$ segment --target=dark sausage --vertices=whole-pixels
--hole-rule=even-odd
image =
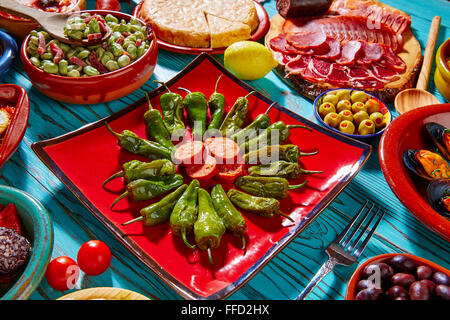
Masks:
[[[305,17],[319,15],[324,13],[328,10],[330,6],[333,1],[331,0],[276,0],[276,7],[279,13],[285,18]]]

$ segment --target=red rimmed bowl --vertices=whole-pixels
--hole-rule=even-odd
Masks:
[[[377,97],[365,91],[357,89],[347,88],[340,88],[336,89],[331,89],[324,92],[318,96],[315,100],[313,104],[314,108],[314,114],[319,123],[331,130],[351,138],[367,142],[376,138],[380,137],[392,121],[392,115],[389,109],[386,104]],[[365,135],[345,133],[331,126],[324,122],[319,113],[319,108],[323,99],[327,93],[339,90],[343,90],[358,91],[366,93],[371,99],[375,99],[379,103],[380,107],[380,111],[383,115],[386,126],[381,130],[374,132],[376,133]]]
[[[21,41],[26,38],[30,31],[37,28],[39,25],[32,20],[20,17],[15,16],[7,13],[0,10],[0,27],[6,30],[14,37]],[[65,12],[71,12],[83,10],[86,8],[86,0],[72,0],[72,4],[70,8]]]
[[[415,261],[417,266],[422,265],[427,266],[431,268],[433,272],[441,272],[449,276],[450,276],[450,270],[430,261],[420,257],[408,254],[392,253],[384,254],[373,257],[367,260],[363,263],[355,270],[350,279],[347,288],[345,299],[348,300],[355,300],[357,292],[357,285],[360,280],[362,280],[362,273],[365,267],[373,263],[385,262],[385,263],[395,256],[399,255],[408,257]]]
[[[408,149],[431,149],[430,144],[426,142],[425,134],[423,130],[424,124],[431,122],[435,122],[450,128],[450,103],[418,108],[403,114],[396,118],[389,126],[386,130],[381,139],[379,147],[379,158],[382,171],[391,189],[404,206],[419,220],[432,230],[448,241],[450,241],[450,221],[437,213],[428,203],[426,193],[428,182],[412,176],[403,164],[402,157],[403,152]]]
[[[21,58],[24,69],[34,86],[44,94],[58,101],[75,104],[95,104],[115,100],[127,95],[141,87],[151,76],[157,63],[158,47],[154,32],[150,46],[142,56],[127,66],[111,72],[96,76],[82,77],[66,77],[47,73],[33,65],[29,59],[26,50],[30,37],[29,35],[23,43],[21,49]],[[102,10],[88,10],[83,12],[95,13],[103,15],[111,14],[120,19],[124,19],[128,21],[133,16],[123,13],[114,11]],[[144,25],[146,24],[143,20],[139,21]]]
[[[12,155],[18,147],[25,133],[27,127],[29,114],[29,101],[27,93],[25,89],[15,84],[0,84],[0,105],[14,106],[15,110],[14,114],[4,136],[1,138],[0,147],[0,169]]]

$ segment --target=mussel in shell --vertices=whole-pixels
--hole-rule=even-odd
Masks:
[[[450,218],[450,179],[440,179],[438,180],[432,181],[429,185],[427,189],[427,195],[428,201],[431,207],[441,215],[447,218]]]
[[[430,181],[439,179],[444,178],[450,178],[450,167],[448,162],[440,155],[436,153],[426,150],[418,150],[408,149],[403,154],[403,162],[407,169],[418,176],[425,179]]]
[[[428,135],[444,157],[448,160],[450,160],[450,129],[443,126],[439,124],[434,122],[430,122],[425,125],[425,130]]]

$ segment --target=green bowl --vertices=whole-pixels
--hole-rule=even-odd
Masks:
[[[0,298],[0,300],[21,300],[28,299],[32,293],[36,290],[45,274],[51,255],[53,244],[53,228],[48,214],[46,210],[39,201],[36,200],[28,194],[18,189],[7,186],[0,185],[0,204],[15,203],[22,222],[23,232],[26,237],[31,243],[32,249],[30,258],[22,274],[17,280]]]

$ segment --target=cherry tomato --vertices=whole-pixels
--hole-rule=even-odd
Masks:
[[[111,260],[111,252],[108,246],[104,242],[97,240],[90,240],[82,245],[78,252],[77,257],[77,261],[80,268],[86,274],[91,276],[95,276],[103,273],[109,268]]]
[[[65,256],[61,256],[52,260],[48,266],[45,277],[49,285],[54,289],[58,291],[65,291],[70,289],[74,287],[78,280],[79,276],[79,271],[80,269],[75,261],[69,257]]]
[[[97,0],[96,2],[95,9],[98,10],[104,10],[121,11],[121,7],[119,1],[117,0]]]

